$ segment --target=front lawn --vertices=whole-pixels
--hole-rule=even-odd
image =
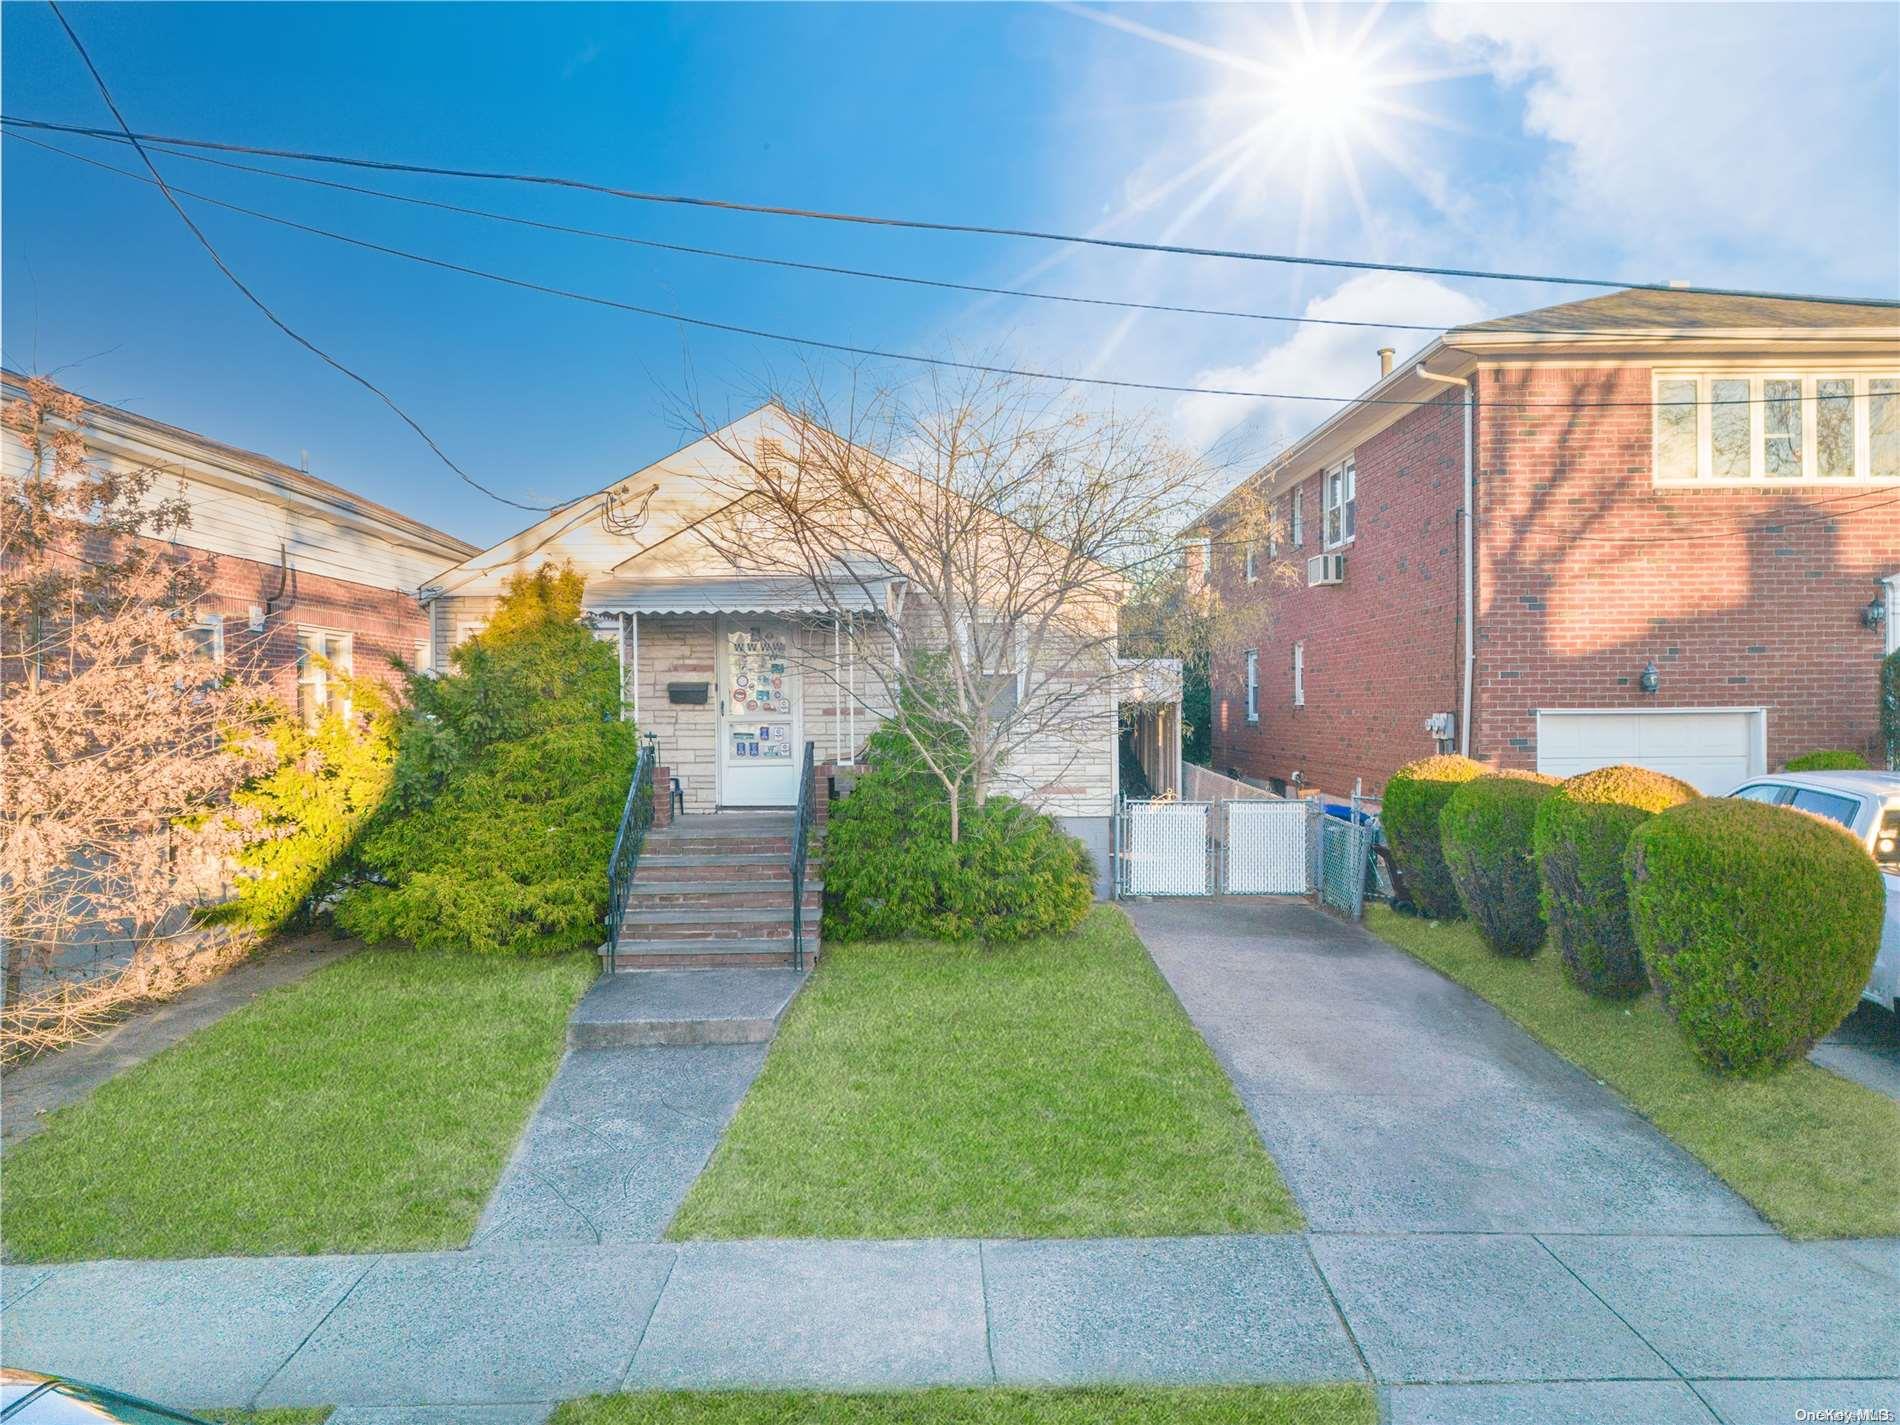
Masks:
[[[897,942],[829,946],[813,978],[787,1015],[762,1072],[668,1231],[671,1238],[1093,1237],[1289,1231],[1302,1225],[1296,1206],[1231,1087],[1119,909],[1094,909],[1075,934],[994,949]]]
[[[559,1060],[568,1011],[596,972],[588,953],[536,960],[443,955],[393,948],[361,950],[291,986],[276,989],[55,1114],[41,1133],[7,1152],[1,1236],[10,1259],[21,1261],[431,1249],[464,1243],[535,1101]]]
[[[1045,1389],[938,1389],[856,1394],[786,1391],[661,1391],[594,1397],[566,1403],[556,1410],[548,1425],[1374,1425],[1379,1415],[1371,1389],[1359,1383],[1299,1386]]]
[[[1636,1110],[1705,1164],[1784,1233],[1799,1238],[1882,1236],[1900,1233],[1900,1103],[1803,1061],[1765,1079],[1720,1076],[1704,1068],[1651,994],[1629,1004],[1595,998],[1569,984],[1555,951],[1547,949],[1526,962],[1488,952],[1468,922],[1427,922],[1372,905],[1366,913],[1367,928],[1488,1000],[1544,1043],[1622,1094]]]

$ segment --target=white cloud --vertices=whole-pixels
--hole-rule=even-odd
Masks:
[[[1522,89],[1526,130],[1558,145],[1543,180],[1564,212],[1552,229],[1578,223],[1654,267],[1653,277],[1713,282],[1740,253],[1774,251],[1793,286],[1812,286],[1816,266],[1832,281],[1892,291],[1900,280],[1892,227],[1896,209],[1895,16],[1890,5],[1443,5],[1433,12],[1433,28],[1443,40],[1467,45],[1490,66],[1500,84]]]
[[[1307,395],[1358,395],[1377,379],[1377,348],[1392,345],[1401,362],[1430,341],[1430,332],[1305,325],[1248,361],[1202,370],[1194,378],[1195,385]],[[1327,403],[1196,395],[1182,398],[1173,410],[1176,426],[1184,442],[1250,468],[1339,409]],[[1476,299],[1431,277],[1378,271],[1352,277],[1328,295],[1310,300],[1302,314],[1309,317],[1425,324],[1440,330],[1491,315]]]

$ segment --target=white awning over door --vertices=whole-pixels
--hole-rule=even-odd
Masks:
[[[1766,712],[1762,709],[1687,708],[1627,710],[1540,710],[1537,714],[1537,770],[1560,778],[1619,763],[1641,766],[1678,777],[1710,795],[1725,794],[1748,777],[1766,772]]]

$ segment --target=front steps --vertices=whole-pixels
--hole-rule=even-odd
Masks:
[[[615,971],[791,967],[793,961],[790,862],[793,815],[768,812],[688,816],[647,834],[627,896],[617,945],[601,947]],[[814,962],[819,948],[822,889],[818,857],[809,854],[802,909],[806,964]]]

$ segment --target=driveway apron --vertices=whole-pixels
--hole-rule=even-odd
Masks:
[[[1746,1203],[1593,1079],[1545,1049],[1485,1002],[1362,929],[1295,902],[1244,898],[1140,902],[1127,908],[1154,958],[1228,1073],[1315,1232],[1766,1233],[1773,1231]]]

